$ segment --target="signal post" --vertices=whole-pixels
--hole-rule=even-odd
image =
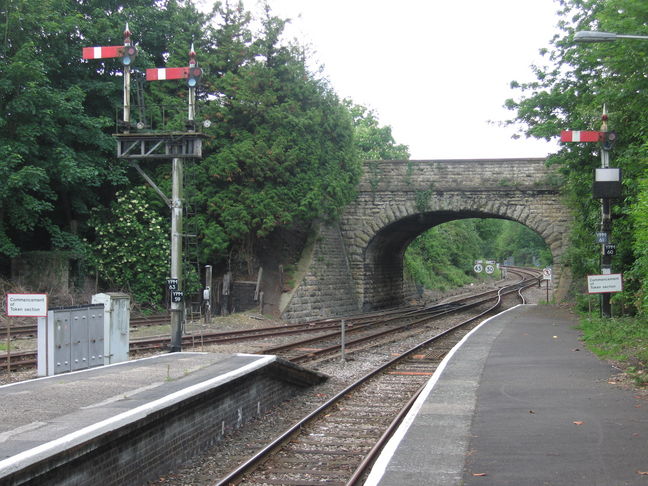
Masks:
[[[561,142],[601,142],[601,167],[595,169],[593,188],[593,197],[601,200],[601,219],[599,231],[596,235],[596,242],[601,245],[600,268],[601,276],[588,276],[588,288],[590,293],[601,293],[601,317],[611,317],[611,292],[621,292],[621,286],[615,284],[602,291],[598,289],[592,290],[590,282],[597,280],[591,277],[604,277],[598,280],[621,280],[621,275],[616,275],[612,279],[612,257],[616,252],[616,246],[611,242],[610,237],[612,226],[612,218],[611,211],[612,199],[620,198],[622,189],[621,178],[621,169],[610,167],[610,152],[617,138],[616,132],[608,131],[608,117],[605,107],[601,118],[602,122],[601,131],[561,131]]]
[[[83,48],[83,59],[92,59],[121,57],[124,65],[124,90],[123,117],[120,131],[115,136],[117,143],[117,158],[132,160],[131,164],[147,181],[171,209],[171,254],[170,277],[167,281],[171,296],[171,339],[169,351],[174,352],[181,351],[184,315],[183,273],[182,269],[183,187],[183,160],[187,158],[202,158],[202,139],[204,135],[195,131],[195,113],[196,87],[203,71],[196,64],[196,54],[192,45],[189,52],[189,67],[146,69],[146,80],[151,81],[181,79],[187,79],[188,89],[188,113],[185,132],[163,132],[141,131],[146,127],[139,123],[133,128],[130,116],[130,67],[137,52],[130,39],[131,34],[127,24],[124,34],[124,46],[93,47]],[[144,172],[136,162],[140,160],[157,159],[172,159],[172,194],[170,200]]]

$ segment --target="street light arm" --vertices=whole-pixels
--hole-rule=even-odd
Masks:
[[[619,38],[640,39],[648,39],[648,36],[637,35],[619,34],[607,32],[587,31],[579,31],[575,33],[574,38],[573,38],[575,42],[590,43],[597,42],[613,42]]]

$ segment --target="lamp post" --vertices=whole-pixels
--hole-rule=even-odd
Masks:
[[[607,32],[589,31],[579,31],[575,33],[573,40],[576,42],[586,43],[603,42],[612,42],[618,39],[648,39],[648,36],[636,35],[620,34]]]

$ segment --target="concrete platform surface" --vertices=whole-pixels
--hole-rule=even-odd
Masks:
[[[573,485],[594,486],[648,485],[648,462],[648,400],[643,396],[610,382],[616,370],[587,351],[579,340],[576,319],[565,310],[550,306],[518,306],[487,321],[474,330],[450,352],[428,384],[425,390],[374,466],[365,485],[398,486],[410,485],[569,486]]]
[[[199,353],[173,353],[7,385],[0,387],[0,477],[62,450],[71,448],[109,430],[113,430],[202,391],[221,385],[274,362],[277,357],[259,355]]]

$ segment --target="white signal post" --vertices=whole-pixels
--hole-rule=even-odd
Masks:
[[[193,74],[197,68],[196,55],[193,43],[192,43],[189,55],[188,89],[188,122],[189,130],[195,130],[195,98],[197,79],[193,78]]]
[[[171,279],[176,279],[178,290],[175,295],[182,295],[183,282],[182,267],[183,199],[183,162],[181,157],[173,157],[172,162],[172,187],[171,210],[172,214],[171,227]],[[196,63],[196,54],[192,43],[189,55],[189,67],[146,69],[146,77],[147,81],[156,81],[180,79],[187,79],[189,88],[188,101],[188,114],[187,127],[190,132],[195,131],[195,93],[197,82],[201,72]],[[182,345],[184,298],[172,298],[171,305],[171,335],[170,352],[178,352],[182,350]]]
[[[195,89],[202,72],[197,66],[193,43],[189,55],[189,66],[177,68],[147,69],[145,78],[150,81],[178,79],[188,79],[189,91],[189,118],[187,122],[190,131],[177,143],[177,134],[130,134],[130,66],[137,53],[136,49],[131,43],[131,33],[126,23],[123,46],[87,47],[83,49],[83,59],[97,59],[121,57],[124,68],[124,92],[123,133],[116,135],[118,142],[118,158],[168,158],[172,155],[172,197],[170,202],[154,183],[139,167],[136,162],[132,164],[165,201],[171,208],[171,279],[177,282],[177,290],[172,291],[171,314],[171,337],[170,352],[181,351],[182,329],[184,302],[182,288],[182,260],[183,170],[182,157],[201,157],[200,135],[195,133]],[[153,142],[157,145],[151,149],[143,150],[146,142]],[[156,147],[162,147],[167,152],[156,152]],[[188,140],[183,145],[182,140]]]
[[[123,115],[124,131],[128,133],[130,126],[130,110],[131,106],[130,101],[131,77],[131,62],[132,60],[129,55],[128,51],[131,46],[130,33],[127,22],[124,34],[124,56],[128,56],[126,62],[124,62],[124,76],[123,99]]]

